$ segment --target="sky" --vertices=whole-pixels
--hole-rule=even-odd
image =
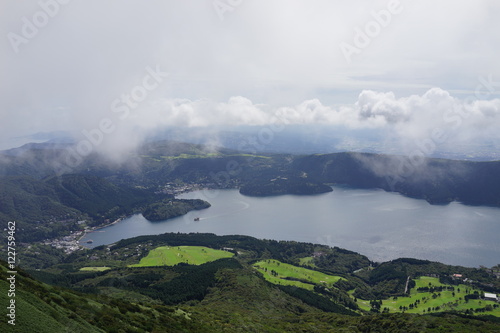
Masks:
[[[11,148],[17,138],[39,132],[70,131],[80,140],[87,140],[95,151],[117,152],[137,146],[149,132],[172,127],[192,130],[198,127],[230,128],[241,125],[267,127],[274,131],[277,125],[319,125],[352,129],[381,130],[389,142],[398,142],[410,152],[417,149],[427,154],[437,146],[452,150],[471,149],[470,143],[500,148],[500,63],[500,2],[495,0],[459,1],[400,0],[380,1],[357,0],[345,1],[323,0],[134,0],[43,0],[35,1],[1,0],[0,6],[0,149]]]

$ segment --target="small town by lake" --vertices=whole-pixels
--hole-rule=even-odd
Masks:
[[[211,208],[191,212],[183,216],[160,222],[150,222],[139,214],[131,216],[113,225],[89,233],[80,240],[80,244],[90,247],[113,243],[121,239],[170,232],[188,233],[192,232],[211,233],[222,235],[240,234],[259,238],[317,243],[335,246],[358,252],[375,261],[386,261],[403,257],[408,257],[437,261],[448,264],[476,267],[482,265],[491,267],[500,263],[500,208],[468,206],[456,202],[446,205],[431,205],[423,200],[408,198],[396,193],[390,193],[379,190],[356,189],[334,186],[332,192],[311,196],[288,195],[269,197],[249,197],[240,194],[238,190],[200,190],[181,194],[177,198],[190,199],[202,199],[211,203]],[[86,244],[91,239],[93,244]]]

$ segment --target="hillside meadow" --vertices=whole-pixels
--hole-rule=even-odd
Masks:
[[[199,265],[222,258],[229,258],[235,255],[229,251],[219,250],[201,246],[178,246],[174,247],[162,246],[151,250],[146,257],[142,258],[138,264],[129,265],[129,267],[141,267],[164,266],[173,266],[182,263],[194,265]]]

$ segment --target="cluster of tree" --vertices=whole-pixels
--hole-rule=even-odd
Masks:
[[[480,295],[478,291],[473,292],[475,293],[465,295],[464,298],[465,302],[467,302],[472,299],[479,299],[480,297]]]
[[[425,275],[430,275],[439,277],[441,283],[446,284],[456,284],[464,282],[461,280],[454,280],[451,276],[455,273],[459,272],[471,280],[475,280],[470,285],[479,289],[490,292],[500,292],[500,280],[498,279],[485,268],[476,268],[446,265],[441,263],[409,258],[402,258],[375,265],[374,270],[363,270],[355,274],[370,286],[372,294],[376,297],[385,298],[396,295],[403,295],[406,285],[406,280],[408,276],[415,278]],[[412,288],[415,282],[411,279],[407,287]],[[365,298],[358,293],[357,297]]]
[[[85,272],[81,272],[74,270],[72,266],[69,264],[69,270],[64,273],[54,273],[49,271],[39,270],[26,270],[30,276],[42,282],[47,284],[60,286],[60,287],[71,288],[83,281],[90,279],[94,279],[98,277],[106,274],[106,272],[95,272],[89,271]]]
[[[366,267],[370,265],[370,261],[366,257],[359,254],[355,252],[343,249],[337,247],[333,247],[330,251],[327,251],[318,255],[313,259],[313,263],[318,267],[328,272],[337,273],[350,273],[359,269]]]
[[[336,313],[349,315],[354,316],[359,316],[359,314],[353,311],[348,309],[343,306],[333,302],[328,298],[317,294],[309,290],[293,286],[278,285],[279,288],[288,294],[301,300],[305,303],[326,312],[332,312]]]
[[[319,285],[315,285],[313,290],[317,293],[323,294],[331,299],[336,303],[340,304],[350,309],[355,310],[360,309],[355,300],[354,300],[345,292],[341,290],[334,288],[327,288],[324,286]]]
[[[414,300],[416,301],[410,304],[409,305],[409,309],[411,309],[418,308],[419,304],[420,306],[421,300]]]
[[[380,312],[380,311],[382,304],[382,300],[371,300],[370,303],[371,308],[370,311],[372,312],[376,312],[376,313]]]
[[[405,290],[408,273],[406,267],[392,264],[393,263],[388,262],[379,265],[372,270],[358,274],[370,287],[370,293],[376,298],[384,298],[396,295],[403,295]],[[360,292],[364,289],[357,289],[355,293],[356,297],[364,298]]]
[[[139,292],[154,299],[158,299],[167,305],[176,304],[192,300],[202,300],[208,292],[208,289],[214,285],[216,280],[215,276],[218,270],[227,268],[232,269],[242,268],[238,261],[232,258],[226,258],[207,263],[197,266],[192,266],[185,264],[177,264],[172,270],[179,275],[168,281],[162,281],[163,275],[158,276],[158,278],[151,282],[139,279],[139,284],[131,284],[138,279],[126,282],[132,283],[126,288],[134,291]]]
[[[311,182],[303,178],[277,178],[270,180],[253,182],[249,183],[244,183],[240,188],[240,193],[249,196],[269,196],[287,194],[307,195],[324,193],[333,191],[331,187],[321,183]]]
[[[484,307],[480,308],[471,308],[466,310],[465,313],[468,314],[481,313],[493,311],[495,309],[499,307],[499,304],[489,304]]]
[[[420,292],[430,292],[432,293],[446,291],[453,291],[456,289],[452,286],[427,286],[425,287],[421,287],[417,288],[417,291]]]
[[[270,272],[271,275],[275,277],[277,277],[279,275],[273,268]],[[264,269],[267,271],[267,268]]]
[[[162,201],[148,205],[142,213],[143,216],[150,221],[162,221],[171,218],[181,216],[193,210],[199,210],[204,209],[210,207],[209,203],[203,200],[197,199],[166,199]]]
[[[105,220],[114,219],[134,212],[144,205],[157,199],[152,192],[123,186],[118,186],[102,178],[90,175],[74,174],[68,174],[57,177],[50,177],[42,180],[38,180],[27,176],[12,176],[0,177],[0,222],[16,221],[19,225],[18,230],[24,230],[18,234],[20,242],[30,242],[67,235],[71,231],[78,230],[82,228],[77,222],[85,219],[89,225],[95,225],[102,224]]]

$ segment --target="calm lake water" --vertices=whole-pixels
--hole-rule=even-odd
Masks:
[[[114,225],[89,233],[82,241],[83,246],[88,239],[93,239],[92,247],[112,243],[125,238],[169,232],[206,232],[222,235],[240,234],[269,239],[302,241],[336,246],[361,253],[375,261],[385,261],[402,257],[425,259],[451,264],[475,267],[482,265],[490,267],[500,263],[500,208],[468,206],[453,202],[447,206],[430,205],[426,201],[407,198],[401,195],[377,190],[363,190],[335,186],[330,193],[308,196],[289,195],[261,198],[243,196],[236,190],[204,190],[181,194],[179,198],[191,199],[196,198],[207,200],[213,206],[204,210],[191,212],[184,216],[161,222],[149,222],[140,214],[132,216]],[[200,217],[199,221],[194,221],[194,217]]]

